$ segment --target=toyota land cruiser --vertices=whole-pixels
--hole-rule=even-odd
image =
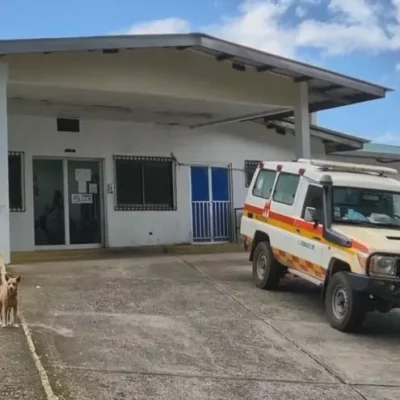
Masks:
[[[277,289],[280,279],[287,274],[295,275],[321,287],[327,316],[330,323],[335,329],[348,332],[357,330],[362,326],[366,313],[376,310],[384,313],[400,306],[400,182],[392,178],[398,174],[397,170],[383,167],[317,160],[301,159],[295,162],[263,162],[257,168],[248,191],[240,228],[253,270],[253,280],[258,287],[269,290]]]

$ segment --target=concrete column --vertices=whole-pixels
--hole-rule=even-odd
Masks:
[[[294,110],[295,128],[295,152],[296,158],[311,158],[310,126],[310,116],[308,100],[308,86],[307,82],[298,82],[298,87],[296,103]]]
[[[10,263],[10,231],[9,208],[9,190],[8,167],[8,135],[7,112],[7,91],[8,69],[7,64],[0,62],[0,188],[1,186],[0,195],[0,252],[3,259],[6,264]]]

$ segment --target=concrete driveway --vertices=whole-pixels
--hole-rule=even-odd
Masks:
[[[24,315],[31,330],[33,339],[54,391],[62,399],[115,400],[138,399],[230,400],[243,399],[338,399],[399,400],[400,394],[400,314],[393,312],[387,316],[371,315],[363,335],[350,335],[337,332],[327,324],[318,290],[298,279],[284,280],[280,292],[267,292],[254,287],[251,278],[251,267],[244,253],[219,255],[146,257],[126,259],[49,263],[15,266],[11,269],[23,275],[21,300]]]

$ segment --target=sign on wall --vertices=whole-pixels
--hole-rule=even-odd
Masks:
[[[79,193],[81,194],[72,194],[71,196],[71,200],[72,204],[92,204],[93,202],[93,195],[84,193],[86,194]]]
[[[83,181],[90,182],[91,180],[91,170],[89,169],[75,169],[75,180],[79,182],[79,181]]]

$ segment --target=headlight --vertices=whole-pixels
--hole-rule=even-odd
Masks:
[[[371,257],[369,265],[369,271],[371,275],[378,276],[386,277],[391,276],[397,276],[397,259],[393,257],[387,256],[380,256],[376,255]]]

